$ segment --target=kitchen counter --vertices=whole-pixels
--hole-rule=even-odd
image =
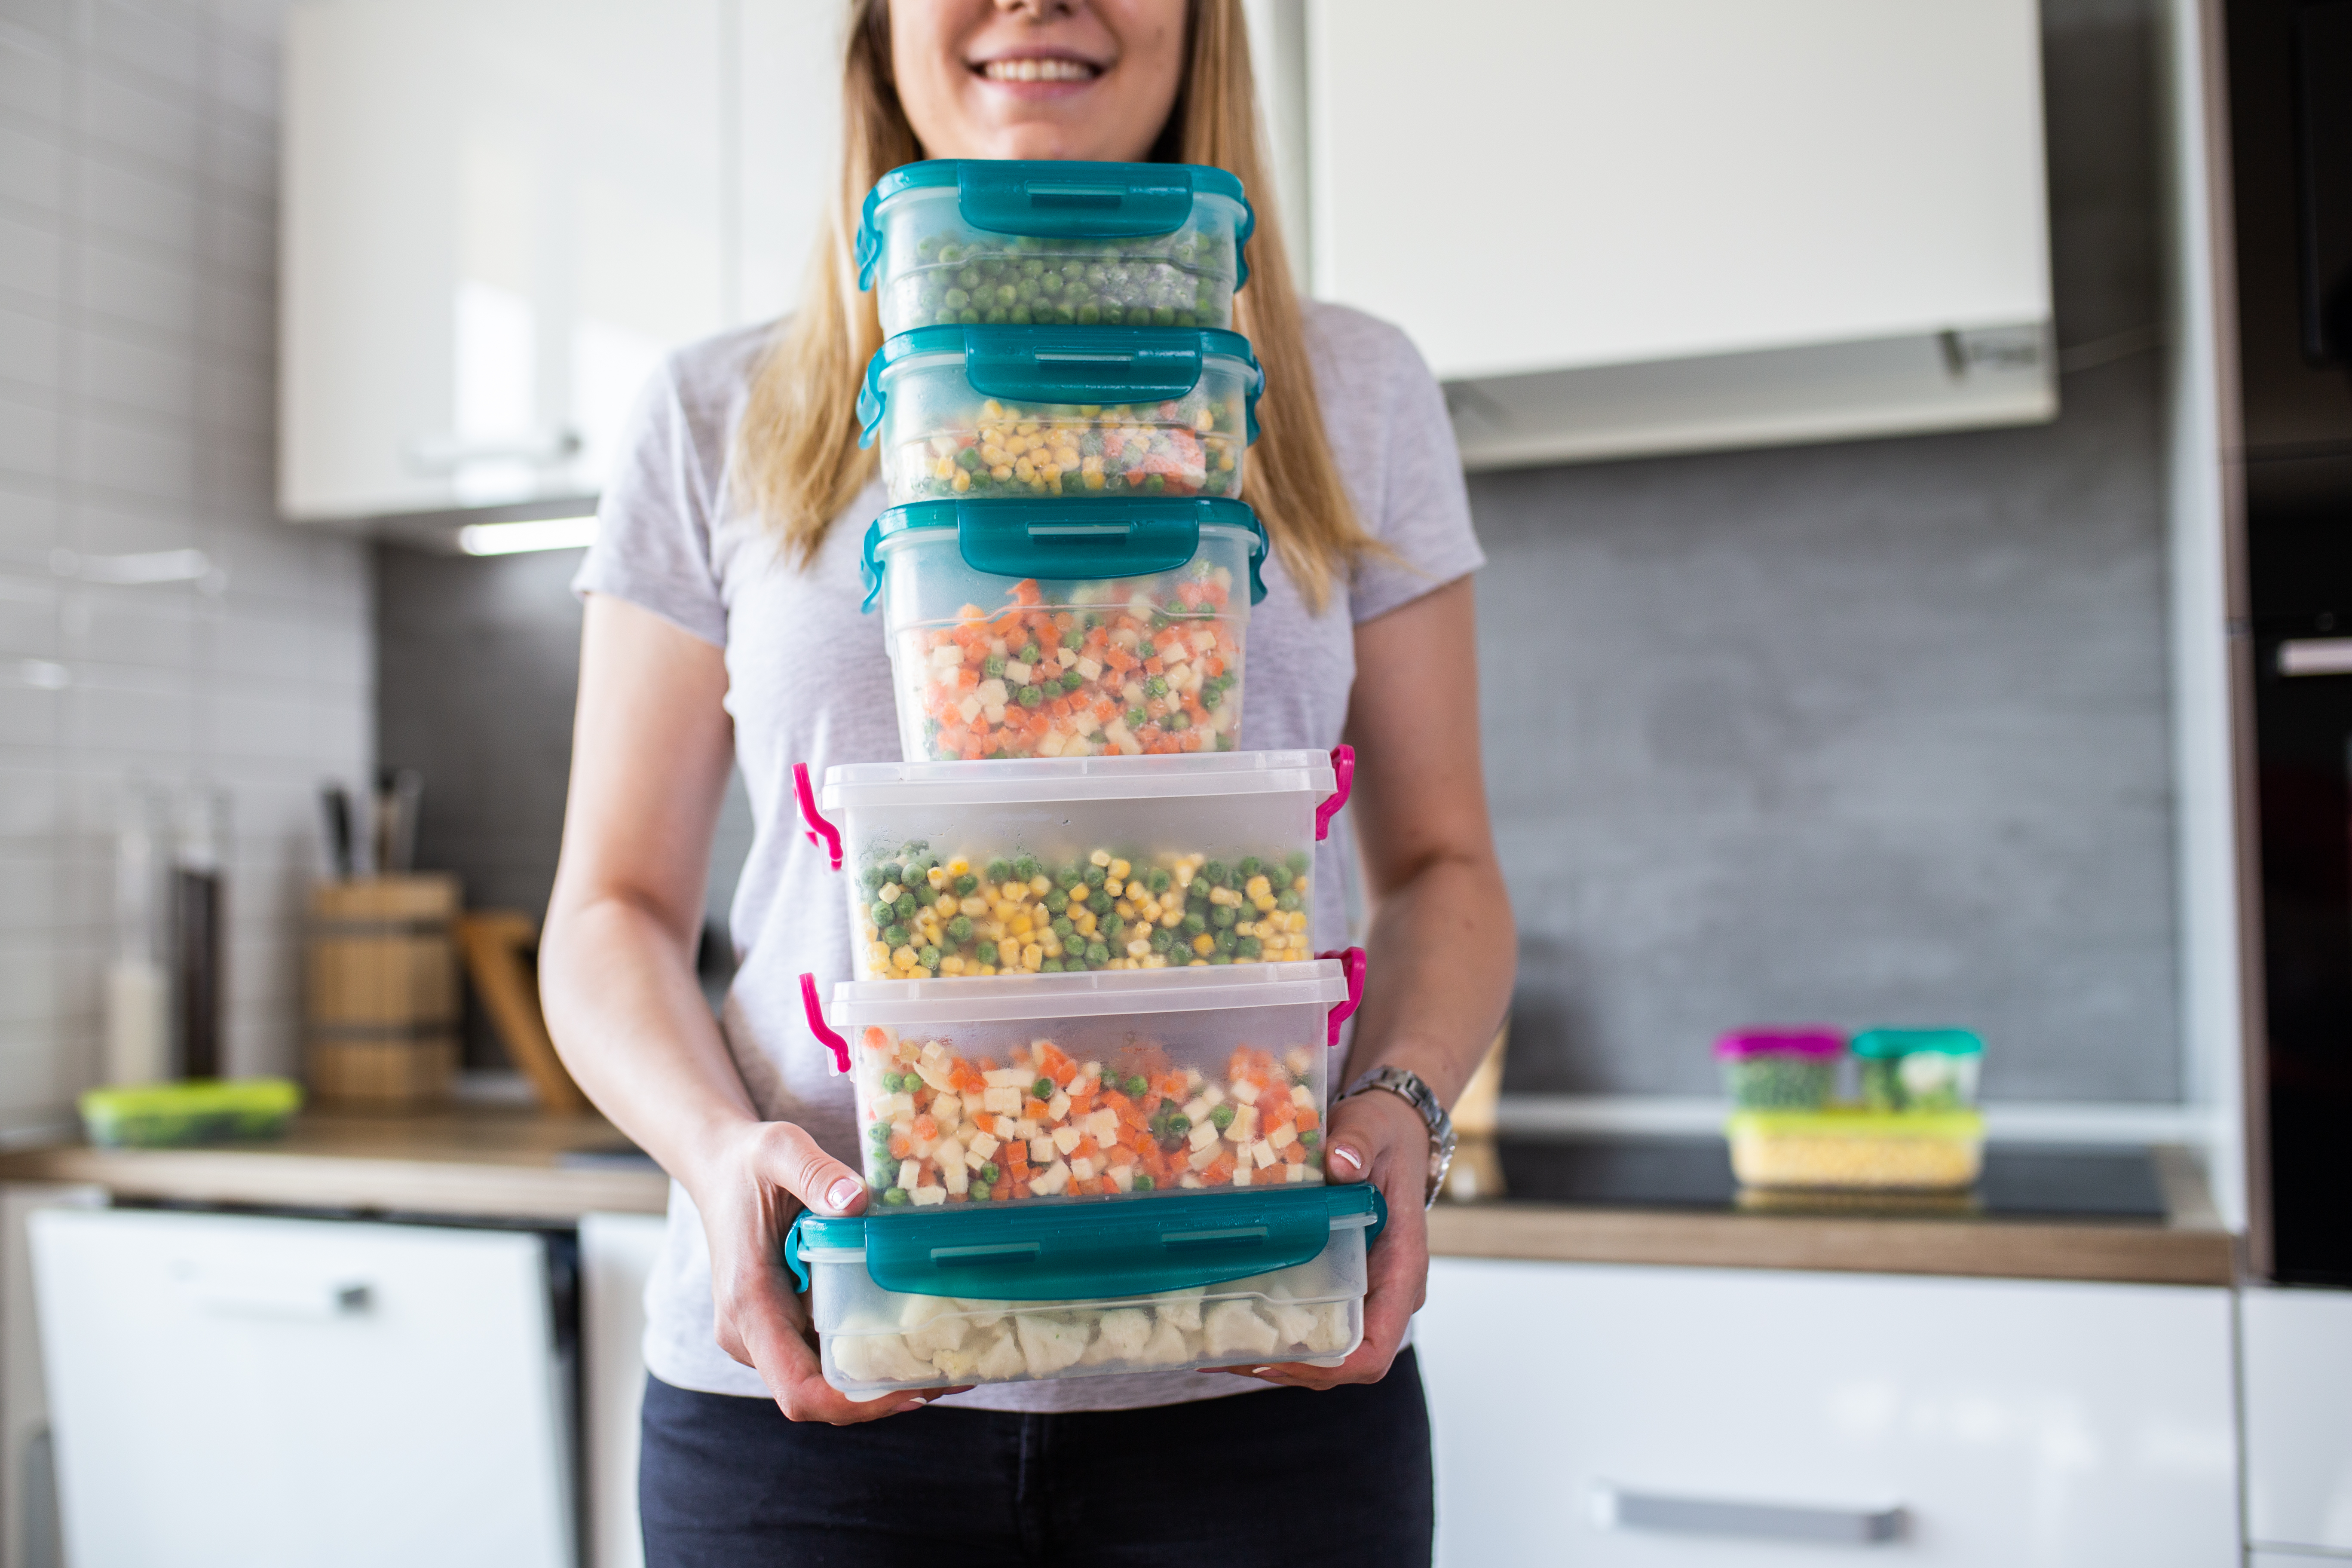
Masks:
[[[1767,1207],[1732,1189],[1719,1143],[1687,1140],[1622,1141],[1513,1140],[1465,1148],[1456,1183],[1431,1215],[1432,1249],[1440,1255],[1551,1261],[1895,1273],[2220,1286],[2235,1279],[2236,1239],[2218,1222],[2193,1158],[2170,1149],[2066,1156],[1994,1150],[1982,1192],[1965,1199],[1771,1201]],[[522,1109],[466,1107],[417,1115],[305,1112],[279,1142],[176,1150],[100,1150],[72,1142],[0,1153],[0,1182],[91,1184],[131,1201],[568,1223],[589,1212],[661,1213],[668,1182],[599,1116],[552,1117]]]

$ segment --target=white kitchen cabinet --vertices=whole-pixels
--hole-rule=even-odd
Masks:
[[[1502,7],[1472,26],[1436,26],[1410,0],[1307,0],[1307,152],[1315,291],[1405,327],[1448,387],[1465,460],[1475,467],[2041,420],[2055,414],[2036,0],[1676,0],[1661,5],[1570,0]]]
[[[2239,1559],[2229,1292],[2211,1289],[1546,1264],[1439,1258],[1415,1332],[1436,1431],[1439,1562],[1451,1566],[1543,1562],[1666,1568],[1850,1563],[1858,1549],[1911,1563],[2220,1568]]]
[[[2249,1535],[2257,1548],[2320,1549],[2352,1554],[2352,1290],[2251,1289],[2241,1300]]]
[[[304,0],[290,11],[286,40],[279,510],[294,520],[348,520],[579,502],[602,488],[625,417],[662,352],[728,326],[778,314],[796,294],[837,135],[839,7],[818,0]]]
[[[28,1225],[68,1556],[76,1568],[402,1568],[425,1562],[452,1568],[569,1568],[575,1560],[566,1363],[558,1355],[544,1240],[528,1233],[127,1210],[36,1212]]]
[[[645,1288],[658,1258],[667,1224],[661,1215],[583,1215],[579,1227],[583,1395],[583,1436],[591,1568],[642,1568],[643,1553],[636,1490],[640,1413],[646,1373],[642,1350]]]

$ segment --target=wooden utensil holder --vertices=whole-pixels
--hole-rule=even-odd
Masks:
[[[390,1108],[421,1105],[446,1098],[457,1064],[461,1005],[454,924],[462,903],[459,881],[449,874],[365,878],[319,885],[311,894],[306,959],[305,1068],[310,1088],[320,1100]]]

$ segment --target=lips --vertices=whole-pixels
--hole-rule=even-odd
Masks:
[[[975,68],[978,73],[989,80],[1003,82],[1086,82],[1097,79],[1103,68],[1088,61],[1055,57],[1024,57],[989,60]]]

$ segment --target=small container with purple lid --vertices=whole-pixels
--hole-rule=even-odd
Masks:
[[[1817,1110],[1829,1100],[1845,1043],[1842,1032],[1827,1026],[1751,1027],[1726,1034],[1717,1040],[1714,1051],[1723,1067],[1725,1086],[1736,1110]]]

